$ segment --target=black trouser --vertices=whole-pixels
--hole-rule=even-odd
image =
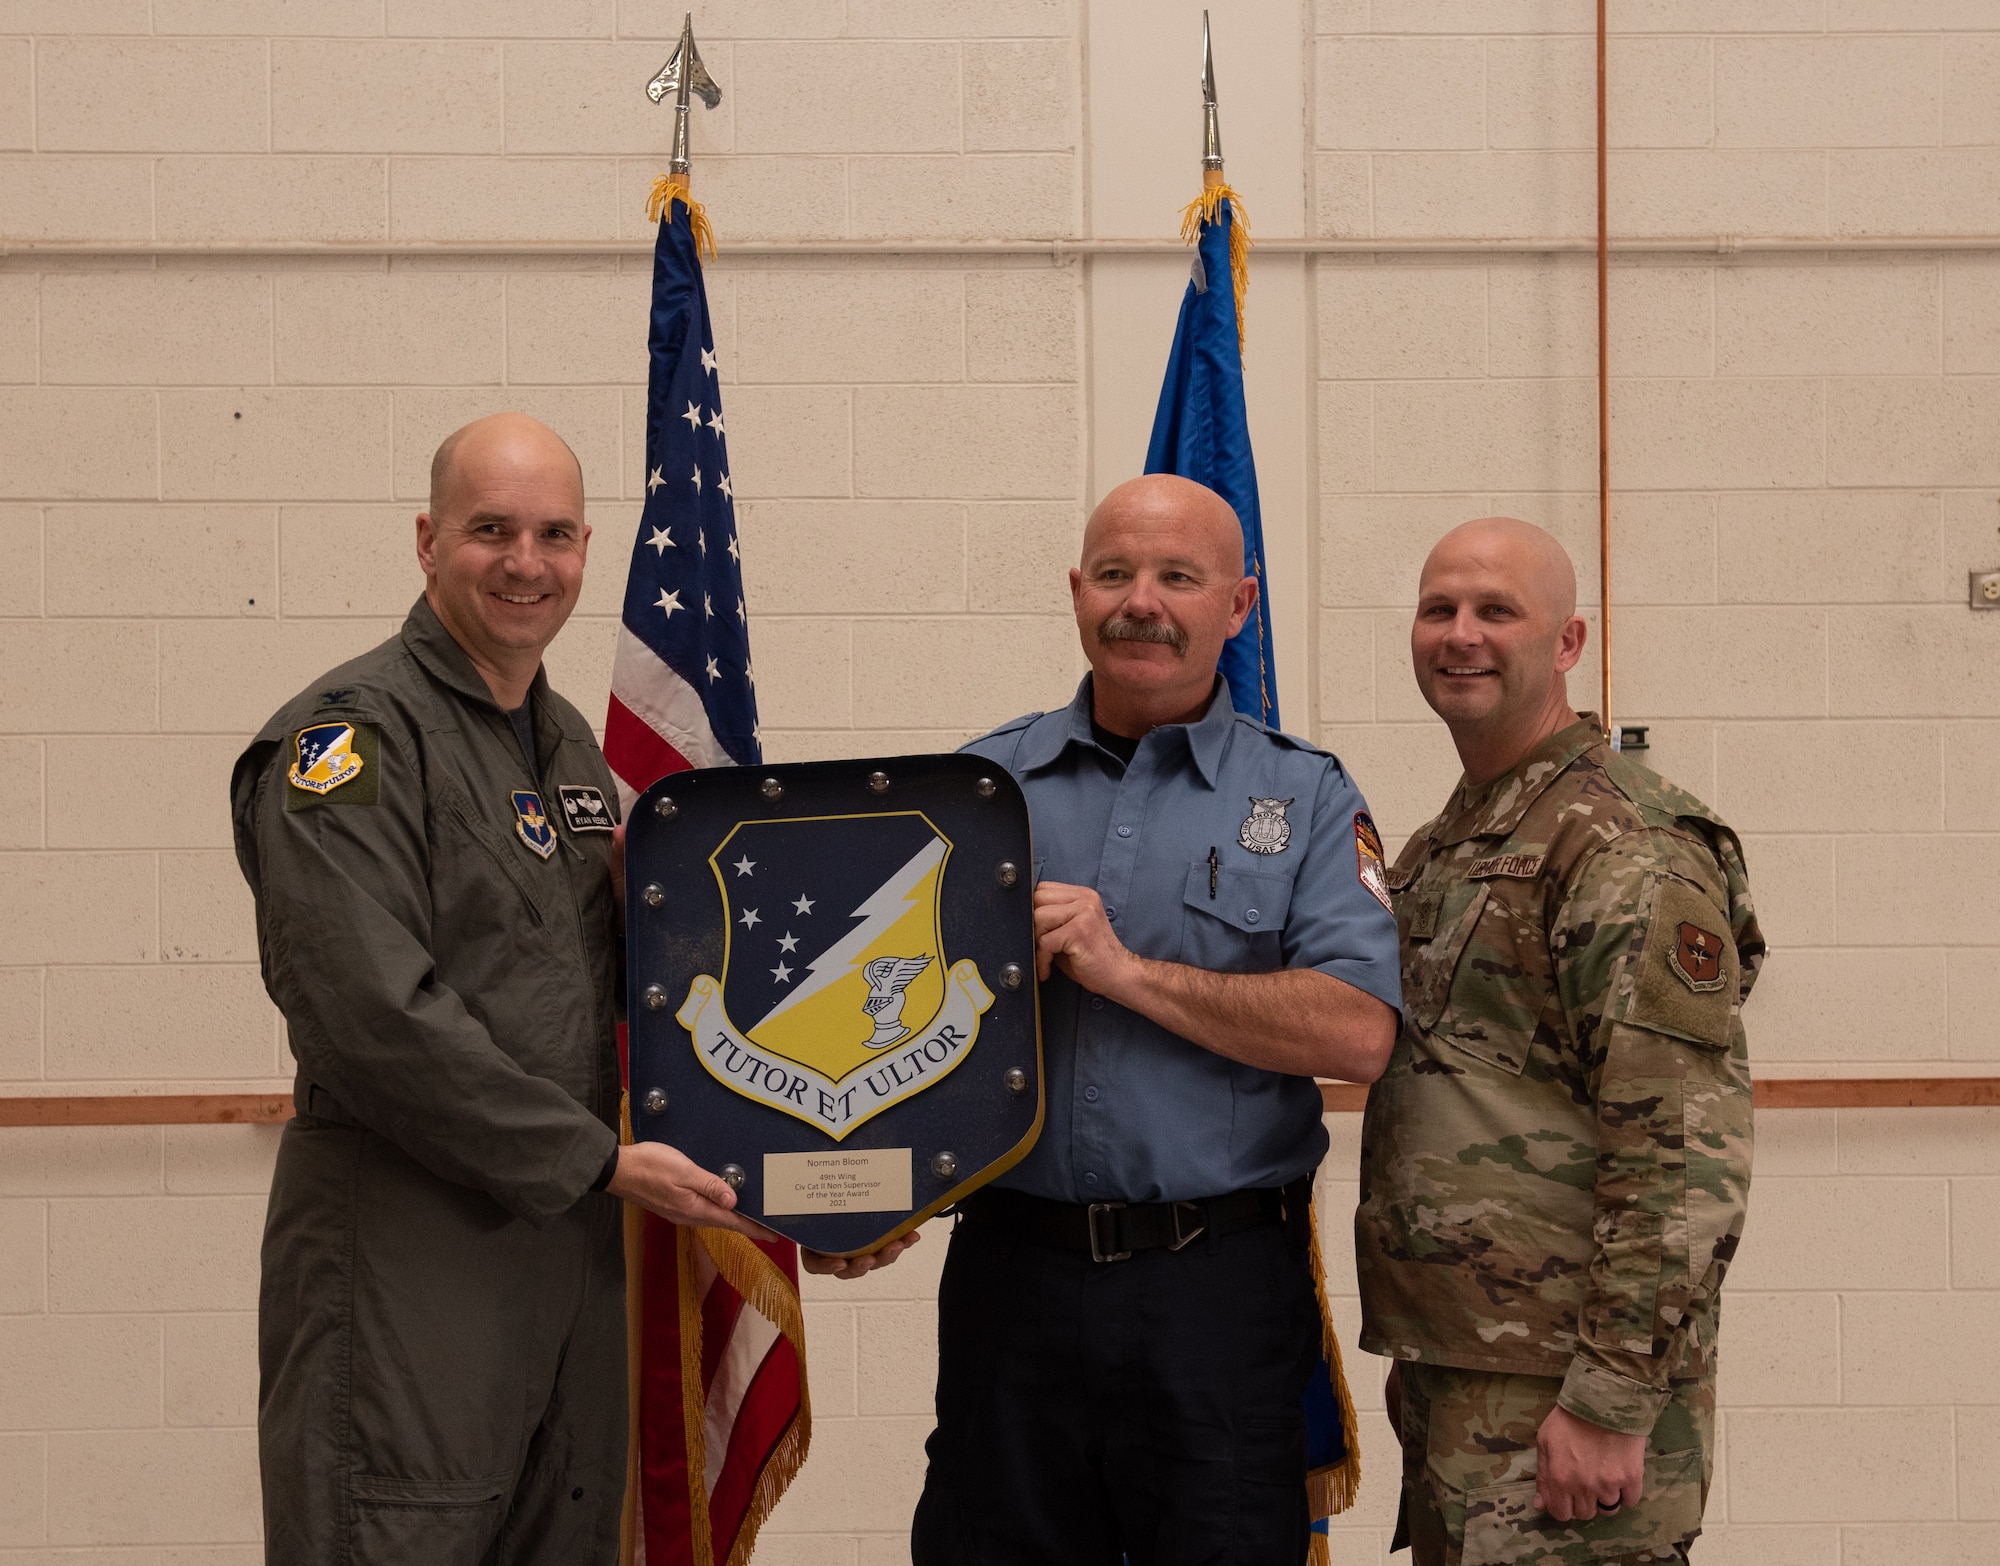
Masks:
[[[537,1230],[482,1193],[441,1180],[374,1132],[303,1115],[284,1129],[267,1216],[260,1301],[260,1441],[267,1563],[286,1566],[611,1566],[617,1557],[627,1441],[621,1204],[594,1194]]]
[[[1297,1243],[1275,1224],[1100,1264],[1083,1253],[1052,1249],[968,1217],[952,1236],[941,1287],[937,1427],[927,1444],[929,1471],[912,1530],[914,1566],[1117,1566],[1122,1555],[1134,1566],[1293,1566],[1307,1557],[1306,1440],[1301,1398],[1317,1359],[1320,1327],[1306,1260]]]

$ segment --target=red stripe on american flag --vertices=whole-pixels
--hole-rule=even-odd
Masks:
[[[690,762],[652,728],[634,714],[614,694],[609,701],[603,750],[607,763],[637,794],[661,776],[690,768]]]
[[[750,1506],[759,1474],[800,1410],[798,1360],[788,1339],[777,1336],[738,1408],[726,1458],[709,1501],[716,1561],[724,1560]]]

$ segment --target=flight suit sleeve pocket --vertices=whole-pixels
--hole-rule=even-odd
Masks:
[[[1658,1211],[1599,1209],[1593,1223],[1596,1254],[1591,1265],[1591,1287],[1583,1330],[1593,1343],[1630,1354],[1652,1356],[1655,1348],[1655,1330],[1667,1215]]]
[[[1267,971],[1280,966],[1282,936],[1293,890],[1289,876],[1256,873],[1213,864],[1205,857],[1191,862],[1184,888],[1184,930],[1181,961],[1210,971]]]

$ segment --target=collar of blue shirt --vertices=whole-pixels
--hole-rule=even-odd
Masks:
[[[1043,769],[1057,761],[1072,743],[1097,749],[1091,728],[1093,709],[1093,675],[1086,673],[1064,717],[1065,721],[1035,724],[1023,740],[1016,764],[1018,771],[1027,773]],[[1205,784],[1215,787],[1227,738],[1237,718],[1224,681],[1218,676],[1208,709],[1200,720],[1191,724],[1163,725],[1148,735],[1180,736]]]

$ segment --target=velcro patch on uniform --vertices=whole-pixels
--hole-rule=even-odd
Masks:
[[[1542,854],[1501,854],[1473,861],[1466,873],[1468,879],[1483,879],[1499,877],[1533,879],[1540,874],[1546,856]]]
[[[558,785],[563,822],[571,832],[613,832],[617,822],[611,808],[602,792],[594,786],[580,785]]]
[[[293,738],[293,760],[287,773],[286,810],[295,811],[318,803],[362,805],[379,803],[379,731],[375,725],[344,720],[330,720],[302,728]]]
[[[1364,811],[1357,811],[1353,817],[1357,859],[1357,875],[1362,884],[1386,910],[1393,912],[1389,890],[1382,841],[1370,815]]]
[[[1639,1026],[1650,1027],[1721,1048],[1732,1041],[1733,1010],[1740,983],[1740,961],[1725,912],[1708,893],[1690,882],[1663,876],[1655,882],[1647,932],[1628,1020]]]

